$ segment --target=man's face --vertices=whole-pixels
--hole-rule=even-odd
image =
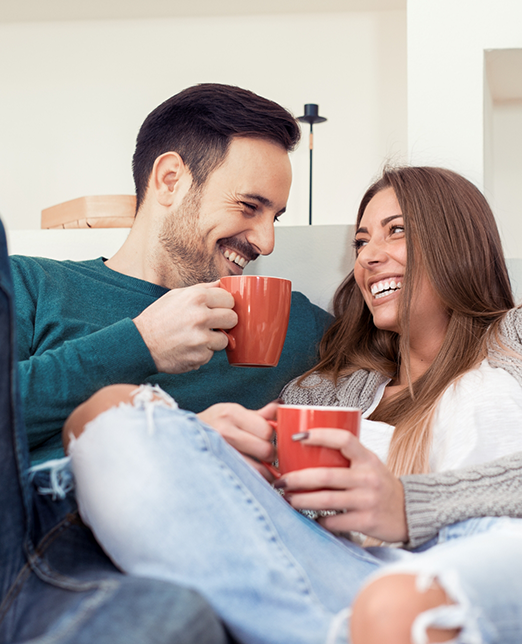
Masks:
[[[216,280],[225,275],[240,275],[247,264],[261,255],[271,254],[274,247],[274,223],[285,210],[291,183],[291,167],[288,154],[283,147],[266,140],[254,138],[237,138],[231,142],[228,153],[223,164],[210,174],[201,189],[188,189],[180,205],[170,213],[162,228],[160,240],[167,257],[162,268],[163,282],[170,287],[178,287]]]

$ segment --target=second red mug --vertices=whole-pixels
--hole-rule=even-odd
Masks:
[[[349,467],[350,463],[339,450],[318,446],[310,446],[291,439],[294,434],[307,431],[316,428],[332,428],[346,430],[358,437],[360,429],[361,411],[355,408],[288,405],[282,405],[278,407],[277,422],[271,423],[276,430],[277,438],[278,468],[265,463],[272,473],[277,477],[292,471],[310,468],[327,467]]]

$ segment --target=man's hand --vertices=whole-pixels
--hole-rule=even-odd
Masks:
[[[388,542],[402,542],[408,540],[408,533],[404,503],[404,491],[401,483],[380,460],[374,453],[362,446],[356,437],[349,432],[335,429],[315,429],[309,431],[309,438],[302,441],[302,445],[319,445],[340,450],[343,455],[352,462],[350,468],[316,468],[297,471],[285,474],[275,486],[284,488],[285,494],[292,506],[299,509],[322,510],[343,510],[341,514],[323,517],[318,520],[327,530],[340,532],[357,531]],[[292,489],[311,490],[306,493],[292,494]]]
[[[272,476],[260,461],[272,462],[275,458],[275,448],[271,441],[273,434],[273,430],[267,420],[275,419],[278,403],[274,402],[257,411],[249,410],[236,403],[220,403],[212,406],[197,415],[205,423],[218,431],[227,442],[244,456],[246,460],[268,480],[274,480]]]
[[[172,373],[184,373],[198,368],[209,361],[215,351],[223,350],[227,346],[228,338],[218,329],[229,329],[237,325],[237,314],[233,311],[234,299],[232,295],[218,286],[219,281],[196,285],[190,287],[171,290],[148,307],[133,320],[150,352],[159,372]]]

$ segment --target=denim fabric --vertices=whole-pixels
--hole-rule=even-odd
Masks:
[[[413,553],[409,557],[385,567],[371,579],[390,574],[414,574],[417,578],[417,588],[428,588],[435,578],[455,603],[426,612],[417,619],[412,632],[412,644],[424,644],[428,641],[426,631],[429,626],[435,626],[461,629],[457,642],[461,644],[518,644],[522,641],[522,519],[485,517],[467,520],[442,529],[433,547],[419,554]]]
[[[428,586],[435,577],[446,589],[456,605],[421,615],[415,625],[414,644],[424,644],[427,626],[460,627],[459,644],[521,644],[522,633],[522,520],[476,519],[445,528],[431,548],[423,552],[409,552],[396,548],[361,548],[343,539],[337,538],[292,509],[216,432],[200,423],[195,415],[162,405],[135,404],[119,406],[100,415],[72,445],[71,456],[81,514],[117,565],[133,575],[151,577],[191,585],[204,595],[241,643],[255,644],[346,644],[348,633],[348,608],[358,591],[372,576],[402,571],[417,575],[419,586]]]
[[[105,555],[79,517],[73,494],[59,500],[37,494],[37,487],[49,487],[48,475],[39,472],[32,484],[27,476],[28,452],[20,412],[15,351],[13,299],[3,227],[0,222],[0,563],[0,644],[31,642],[35,644],[175,644],[219,644],[228,641],[224,628],[204,600],[195,592],[164,581],[132,577],[122,574]]]
[[[159,578],[194,587],[206,597],[238,640],[246,644],[341,644],[347,640],[346,611],[364,580],[381,565],[378,559],[350,542],[336,537],[293,509],[217,432],[201,424],[195,414],[154,405],[152,420],[151,408],[127,405],[107,411],[92,422],[70,449],[82,518],[92,527],[97,538],[119,567],[133,575]]]

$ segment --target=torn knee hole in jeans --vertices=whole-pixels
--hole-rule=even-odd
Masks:
[[[157,385],[146,384],[139,386],[137,390],[131,394],[133,397],[133,406],[139,409],[143,409],[146,414],[148,434],[152,434],[154,430],[154,420],[153,422],[154,407],[158,406],[173,409],[178,409],[178,405],[174,399]]]
[[[49,485],[38,487],[38,494],[52,496],[53,500],[59,499],[63,500],[66,496],[75,486],[74,477],[71,466],[71,458],[68,456],[63,458],[50,460],[29,468],[28,472],[31,482],[37,472],[49,472]],[[160,407],[178,409],[178,405],[174,399],[157,385],[144,384],[138,387],[132,394],[132,405],[137,409],[145,410],[147,425],[147,430],[150,435],[154,432],[154,407]],[[77,439],[71,437],[69,452]],[[91,422],[97,422],[95,417]],[[120,403],[124,406],[128,403]]]
[[[478,611],[471,604],[460,583],[458,575],[453,569],[441,572],[432,572],[424,571],[416,574],[416,589],[420,592],[427,592],[435,582],[442,588],[451,603],[443,604],[419,614],[414,620],[411,632],[412,644],[429,644],[428,629],[459,630],[458,638],[450,641],[465,644],[481,644],[483,640],[478,625]]]

